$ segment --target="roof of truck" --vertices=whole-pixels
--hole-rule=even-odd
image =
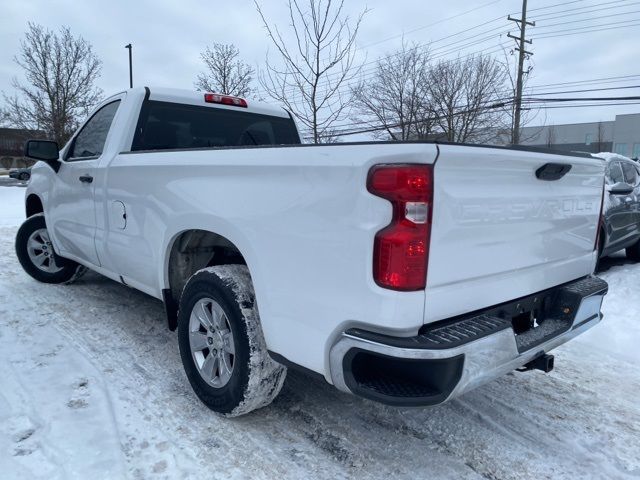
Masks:
[[[154,87],[140,87],[149,91],[149,100],[169,102],[225,109],[246,111],[246,112],[280,117],[289,118],[289,114],[284,108],[279,107],[252,99],[245,99],[247,103],[247,107],[232,106],[205,102],[204,98],[204,94],[210,92],[196,91],[181,89]]]

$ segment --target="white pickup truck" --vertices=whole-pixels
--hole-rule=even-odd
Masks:
[[[72,282],[86,267],[164,301],[169,328],[178,330],[178,342],[186,374],[197,396],[212,410],[232,417],[269,404],[281,389],[288,366],[316,373],[341,390],[391,405],[423,406],[441,403],[513,369],[552,369],[550,350],[597,324],[607,284],[593,275],[603,194],[604,162],[586,156],[545,154],[528,150],[420,142],[302,145],[292,116],[283,109],[218,94],[138,87],[105,99],[60,152],[55,142],[29,141],[25,147],[28,157],[39,159],[26,192],[26,220],[17,233],[16,253],[26,272],[39,281],[53,283]]]

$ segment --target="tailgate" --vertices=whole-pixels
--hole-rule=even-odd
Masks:
[[[450,145],[441,145],[434,171],[434,191],[432,224],[426,294],[425,323],[465,313],[522,297],[591,274],[595,265],[594,246],[603,190],[604,161],[576,156],[554,155],[526,151]],[[541,180],[536,177],[536,170],[548,163],[572,165],[570,171],[558,180]]]

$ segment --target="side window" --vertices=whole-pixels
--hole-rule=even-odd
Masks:
[[[629,185],[635,186],[637,182],[637,172],[635,166],[628,163],[624,162],[621,163],[626,183],[631,184]]]
[[[71,149],[67,157],[69,161],[90,157],[97,157],[102,154],[108,132],[119,105],[121,101],[117,100],[104,106],[94,114],[77,135],[71,147]]]
[[[607,183],[612,184],[619,183],[624,181],[622,170],[619,162],[612,162],[608,165],[606,175]]]

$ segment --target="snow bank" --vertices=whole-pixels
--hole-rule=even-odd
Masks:
[[[25,218],[24,206],[25,198],[25,187],[0,187],[0,226],[19,226]]]

